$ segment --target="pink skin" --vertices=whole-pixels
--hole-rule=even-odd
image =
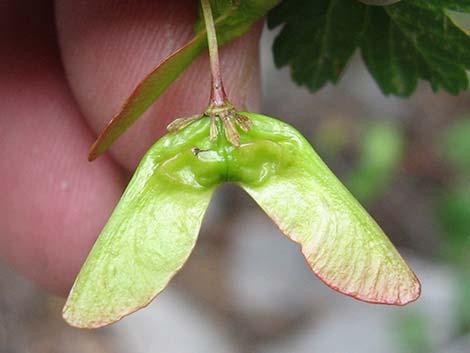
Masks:
[[[208,55],[201,56],[139,121],[103,156],[93,163],[87,161],[88,150],[95,138],[138,83],[156,64],[189,39],[196,14],[195,1],[135,1],[131,3],[106,0],[56,1],[55,5],[48,0],[8,1],[0,9],[0,98],[0,255],[19,270],[48,290],[59,295],[66,295],[84,259],[123,191],[129,172],[134,169],[145,150],[163,134],[166,124],[176,118],[202,112],[208,103],[210,88]],[[252,32],[221,49],[221,59],[228,96],[237,107],[256,110],[258,102],[258,42],[260,27],[256,26]],[[55,6],[56,24],[51,16]]]

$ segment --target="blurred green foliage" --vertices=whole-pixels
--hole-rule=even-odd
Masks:
[[[440,175],[436,176],[438,182],[433,184],[433,188],[430,193],[431,209],[434,209],[435,223],[439,225],[442,240],[439,252],[441,259],[454,268],[457,277],[455,291],[456,295],[454,309],[456,331],[455,336],[470,334],[470,116],[464,116],[454,120],[438,134],[437,140],[430,143],[428,157],[434,159],[433,163],[440,167]],[[355,126],[356,132],[345,122],[333,120],[320,126],[317,142],[320,149],[328,155],[337,157],[346,151],[350,152],[353,145],[355,160],[345,179],[346,184],[353,194],[363,202],[369,203],[381,197],[399,173],[405,157],[409,152],[403,126],[387,119],[372,122],[367,121]],[[415,309],[397,317],[397,328],[393,334],[401,346],[403,353],[428,353],[433,351],[431,344],[433,334],[427,324],[426,313]]]
[[[458,334],[466,334],[470,332],[470,287],[469,268],[467,265],[465,268],[461,268],[459,272],[459,276],[457,284],[458,288],[457,287],[456,313],[458,325]]]
[[[470,329],[470,117],[462,117],[456,121],[443,131],[439,145],[439,155],[449,166],[451,177],[447,184],[443,186],[437,201],[436,212],[443,235],[442,253],[445,259],[454,265],[458,273],[456,306],[455,311],[458,321],[458,329],[460,334],[469,333]]]
[[[441,195],[437,204],[437,216],[445,238],[443,244],[443,252],[446,259],[454,263],[470,264],[470,186],[468,180],[467,183],[460,183],[447,189],[441,191]]]
[[[359,199],[365,201],[369,201],[381,194],[386,188],[397,171],[400,165],[402,159],[404,148],[404,141],[403,132],[397,124],[390,121],[382,121],[369,124],[362,134],[359,144],[359,150],[358,161],[351,171],[348,179],[346,182],[351,192]]]
[[[428,353],[433,352],[429,337],[430,328],[429,327],[428,322],[420,312],[411,311],[400,318],[397,322],[397,327],[395,332],[396,338],[399,342],[403,353]]]
[[[449,162],[454,169],[461,174],[467,174],[466,177],[470,174],[470,117],[465,117],[458,120],[447,128],[443,133],[439,144],[440,148],[440,154],[442,158]]]
[[[353,149],[354,163],[343,180],[348,188],[355,197],[364,202],[371,202],[383,193],[399,170],[405,147],[405,139],[403,129],[398,122],[387,120],[365,120],[353,127],[338,119],[332,119],[322,123],[318,129],[315,138],[315,144],[322,153],[330,156],[337,157],[347,150],[348,156]]]

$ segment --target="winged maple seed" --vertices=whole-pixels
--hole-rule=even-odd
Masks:
[[[238,112],[225,95],[221,76],[214,25],[209,0],[201,0],[206,25],[212,74],[211,102],[203,114],[177,119],[168,126],[169,133],[162,137],[144,156],[123,195],[93,247],[74,284],[63,311],[63,318],[74,327],[95,328],[110,324],[149,304],[154,297],[162,291],[188,258],[195,244],[203,218],[213,193],[219,185],[228,182],[237,183],[256,201],[287,237],[299,245],[308,265],[317,276],[332,289],[366,302],[403,305],[418,299],[421,289],[418,279],[380,228],[322,161],[302,135],[291,126],[275,119],[254,113]],[[129,111],[139,111],[133,106],[138,99],[130,101]]]
[[[380,228],[321,160],[303,136],[289,125],[269,117],[251,113],[237,113],[252,122],[248,132],[235,128],[239,135],[239,147],[229,141],[226,134],[219,133],[214,141],[209,137],[213,120],[219,128],[226,129],[220,117],[202,117],[176,132],[165,135],[147,152],[108,222],[99,237],[75,282],[64,309],[64,318],[73,326],[91,328],[107,325],[149,304],[183,265],[194,247],[204,214],[217,187],[227,181],[237,184],[249,193],[288,238],[299,244],[309,266],[316,275],[331,288],[360,300],[375,303],[403,305],[417,299],[420,293],[419,281]]]

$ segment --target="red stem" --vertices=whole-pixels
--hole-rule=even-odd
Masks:
[[[224,89],[219,59],[217,37],[211,8],[209,0],[201,0],[201,3],[204,16],[208,42],[211,71],[211,91],[210,104],[214,106],[220,106],[224,105],[227,99],[227,96]]]
[[[220,66],[216,71],[212,71],[212,78],[211,83],[212,87],[211,92],[210,103],[214,106],[221,106],[225,104],[227,97],[223,84],[222,77],[220,70]]]

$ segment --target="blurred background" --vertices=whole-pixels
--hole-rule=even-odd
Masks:
[[[168,288],[147,308],[110,327],[93,331],[69,328],[60,317],[64,299],[52,297],[0,261],[0,353],[87,352],[180,353],[184,352],[225,353],[457,353],[470,352],[470,93],[456,97],[443,93],[433,94],[426,83],[408,100],[384,97],[366,71],[359,57],[355,56],[338,87],[327,87],[314,95],[292,84],[288,70],[275,70],[270,50],[274,34],[264,30],[261,48],[263,97],[263,113],[290,122],[307,137],[320,155],[380,224],[416,272],[423,285],[423,296],[416,302],[401,308],[362,303],[333,291],[321,283],[309,270],[297,246],[283,237],[271,221],[242,190],[230,185],[220,188],[212,202],[194,252],[187,263]]]

